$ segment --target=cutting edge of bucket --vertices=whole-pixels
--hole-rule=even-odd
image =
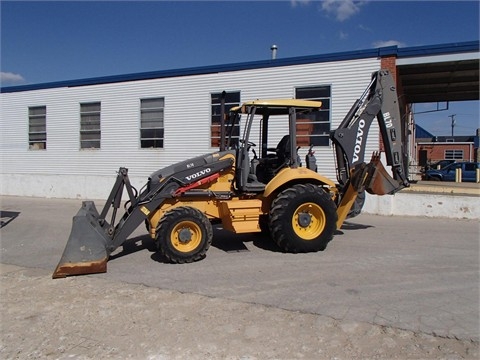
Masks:
[[[68,276],[77,275],[81,275],[101,273],[105,273],[107,270],[107,265],[108,257],[100,260],[86,262],[70,263],[72,262],[64,263],[59,263],[56,268],[52,276],[53,279],[60,278],[64,278]]]

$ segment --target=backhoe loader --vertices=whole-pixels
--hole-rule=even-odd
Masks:
[[[296,99],[253,100],[233,108],[221,117],[221,134],[219,151],[189,159],[166,167],[152,173],[144,187],[138,193],[130,183],[127,168],[119,168],[116,182],[100,214],[92,201],[84,201],[80,210],[74,218],[71,233],[60,261],[53,274],[53,279],[74,275],[106,272],[109,256],[124,243],[133,231],[144,223],[164,258],[173,263],[188,263],[203,259],[212,241],[212,223],[220,223],[223,228],[234,233],[266,232],[283,251],[294,253],[323,251],[349,214],[354,216],[359,210],[351,211],[364,191],[377,195],[392,194],[409,185],[406,172],[405,133],[402,126],[396,89],[391,75],[386,69],[373,72],[370,83],[363,94],[353,105],[338,128],[330,134],[337,164],[337,183],[318,173],[314,151],[310,148],[303,166],[298,153],[298,138],[305,142],[305,134],[297,134],[298,122],[321,108],[322,102]],[[364,162],[365,145],[370,126],[377,117],[391,176],[380,162],[380,154],[375,151],[369,163]],[[268,147],[269,123],[287,120],[289,131],[275,147]],[[116,221],[117,211],[121,206],[124,189],[128,195],[123,216]],[[255,151],[254,134],[258,135],[260,147]]]

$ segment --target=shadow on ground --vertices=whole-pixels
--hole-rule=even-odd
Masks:
[[[111,255],[110,254],[109,260],[114,260],[130,254],[135,253],[139,251],[147,250],[151,252],[156,252],[157,250],[156,246],[153,240],[149,235],[145,234],[145,235],[138,236],[127,240],[123,243],[121,247],[121,251],[115,252]]]
[[[0,210],[0,228],[2,228],[11,222],[20,215],[20,212],[12,211],[8,211]]]
[[[344,234],[343,230],[348,230],[346,231],[355,230],[360,230],[367,229],[375,226],[372,225],[360,224],[347,221],[345,221],[342,226],[341,229],[337,230],[336,229],[335,235],[342,235]]]
[[[236,234],[223,229],[219,224],[213,227],[213,235],[212,246],[227,253],[244,252],[248,252],[247,243],[251,243],[256,247],[268,251],[280,253],[285,252],[270,238],[269,234],[261,233]],[[163,263],[170,263],[161,253],[157,251],[157,247],[153,239],[147,234],[126,240],[123,244],[119,252],[115,252],[109,257],[109,261],[111,261],[136,252],[147,250],[152,253],[151,258],[155,261]],[[350,222],[345,222],[340,230],[335,231],[335,235],[340,235],[344,234],[343,230],[349,231],[352,230],[360,230],[369,228],[374,226],[370,225],[361,224]]]

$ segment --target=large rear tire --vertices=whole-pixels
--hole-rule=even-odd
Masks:
[[[171,263],[189,263],[203,259],[212,241],[213,233],[211,224],[207,217],[197,209],[189,207],[179,207],[165,213],[158,225],[156,231],[156,242],[159,250]]]
[[[298,184],[281,192],[273,202],[271,206],[269,227],[273,239],[281,249],[287,252],[299,253],[300,252],[312,252],[321,251],[325,249],[328,243],[332,239],[336,226],[337,216],[336,207],[332,199],[321,187],[310,184]]]

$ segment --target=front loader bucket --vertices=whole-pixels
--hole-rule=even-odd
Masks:
[[[84,201],[81,208],[73,218],[73,226],[67,243],[61,259],[52,276],[54,278],[62,278],[71,275],[77,275],[99,273],[106,272],[108,256],[107,249],[107,243],[109,238],[104,229],[98,222],[99,215],[92,201]]]
[[[405,187],[403,183],[396,180],[392,178],[392,177],[387,171],[380,160],[379,154],[373,154],[371,161],[367,166],[371,168],[371,172],[365,184],[365,189],[371,194],[380,195],[393,194]]]

